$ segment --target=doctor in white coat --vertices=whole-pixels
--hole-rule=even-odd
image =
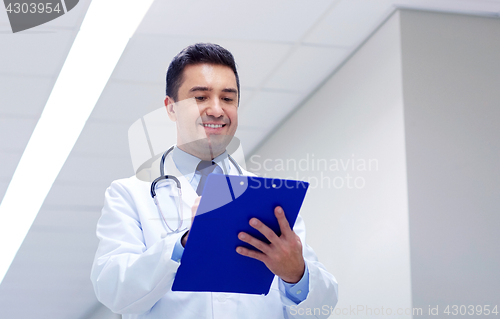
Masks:
[[[184,49],[172,60],[167,73],[167,95],[165,102],[169,118],[177,123],[177,146],[165,159],[165,174],[177,176],[181,185],[183,212],[190,212],[183,219],[183,228],[172,216],[177,216],[179,206],[174,196],[166,198],[167,214],[166,219],[176,231],[171,231],[159,216],[157,208],[150,194],[151,183],[135,176],[113,182],[106,192],[105,203],[97,228],[97,235],[100,241],[92,269],[91,278],[97,298],[114,312],[123,314],[123,318],[232,318],[326,318],[332,313],[337,300],[337,284],[334,277],[318,262],[313,250],[305,243],[305,228],[300,213],[293,230],[289,225],[280,207],[275,208],[275,215],[280,225],[282,235],[278,236],[256,218],[250,219],[250,225],[259,231],[269,240],[270,244],[264,243],[245,233],[238,234],[239,239],[255,247],[258,251],[237,247],[237,253],[262,261],[275,275],[269,294],[264,295],[200,292],[172,292],[171,287],[182,258],[183,247],[189,237],[189,228],[199,202],[198,191],[203,187],[202,174],[197,168],[199,161],[208,161],[219,171],[227,174],[238,175],[240,171],[245,175],[252,175],[234,164],[228,157],[226,147],[234,135],[238,124],[239,80],[233,56],[222,47],[212,44],[195,44]],[[159,159],[145,173],[150,181],[159,176]],[[169,185],[171,194],[178,193],[174,182]]]

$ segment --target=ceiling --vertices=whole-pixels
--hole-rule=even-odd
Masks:
[[[89,278],[91,265],[96,248],[95,227],[103,203],[104,191],[112,180],[134,175],[127,139],[129,127],[142,116],[163,106],[165,71],[172,57],[184,47],[195,42],[215,42],[229,49],[234,55],[238,64],[241,86],[240,122],[237,134],[247,155],[269,134],[360,46],[397,7],[500,16],[500,0],[315,0],[313,7],[308,0],[257,0],[249,1],[219,0],[163,1],[157,0],[153,4],[123,53],[94,110],[52,188],[0,288],[0,318],[93,318],[105,312],[95,298]],[[74,9],[57,19],[33,29],[12,34],[5,10],[0,9],[0,197],[2,198],[52,89],[91,1],[81,0]],[[169,124],[165,140],[175,141],[174,125]],[[39,165],[32,170],[44,170]],[[86,94],[83,86],[80,94]]]

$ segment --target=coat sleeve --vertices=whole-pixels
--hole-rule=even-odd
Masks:
[[[318,261],[317,257],[312,248],[307,245],[305,239],[305,226],[303,220],[299,213],[293,230],[299,236],[303,245],[303,255],[309,271],[309,292],[305,300],[299,303],[298,305],[286,296],[284,284],[280,281],[279,286],[281,294],[281,300],[285,308],[285,317],[297,319],[302,318],[327,318],[331,315],[338,300],[338,285],[334,276],[328,272],[322,264]]]
[[[135,204],[123,183],[115,180],[107,190],[105,196],[105,203],[97,227],[97,236],[100,241],[91,272],[91,278],[97,298],[102,303],[116,313],[142,314],[148,312],[161,297],[170,290],[179,264],[170,259],[176,240],[183,234],[176,234],[170,235],[147,248],[143,237],[142,228]]]

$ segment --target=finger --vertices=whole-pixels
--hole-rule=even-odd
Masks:
[[[198,209],[201,198],[201,196],[198,196],[195,200],[192,207],[192,218],[193,220],[196,215],[197,209]]]
[[[201,196],[200,196],[196,198],[193,205],[191,209],[192,214],[191,219],[191,225],[193,225],[195,217],[196,217],[198,206],[199,208],[200,199],[201,201]]]
[[[269,254],[270,248],[268,244],[261,241],[246,233],[242,232],[238,233],[238,238],[243,241],[251,245],[259,250],[265,254]]]
[[[195,200],[194,204],[195,203],[196,205],[200,205],[199,204],[201,200],[201,196],[198,196]]]
[[[275,209],[275,215],[278,221],[280,228],[282,234],[290,233],[292,231],[289,224],[288,220],[287,220],[283,210],[282,207],[278,206]]]
[[[245,256],[258,260],[262,262],[266,259],[266,255],[260,252],[255,251],[244,247],[239,246],[236,248],[236,252],[241,255]]]
[[[276,233],[259,220],[256,218],[252,218],[249,223],[252,227],[256,229],[264,235],[269,241],[269,242],[273,243],[277,242],[280,238],[275,234]]]

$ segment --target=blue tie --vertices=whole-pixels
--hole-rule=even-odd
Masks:
[[[215,162],[211,161],[201,161],[198,165],[196,169],[196,173],[201,175],[201,177],[198,185],[196,191],[199,196],[202,194],[208,175],[214,172],[214,170],[219,167],[218,166]]]

